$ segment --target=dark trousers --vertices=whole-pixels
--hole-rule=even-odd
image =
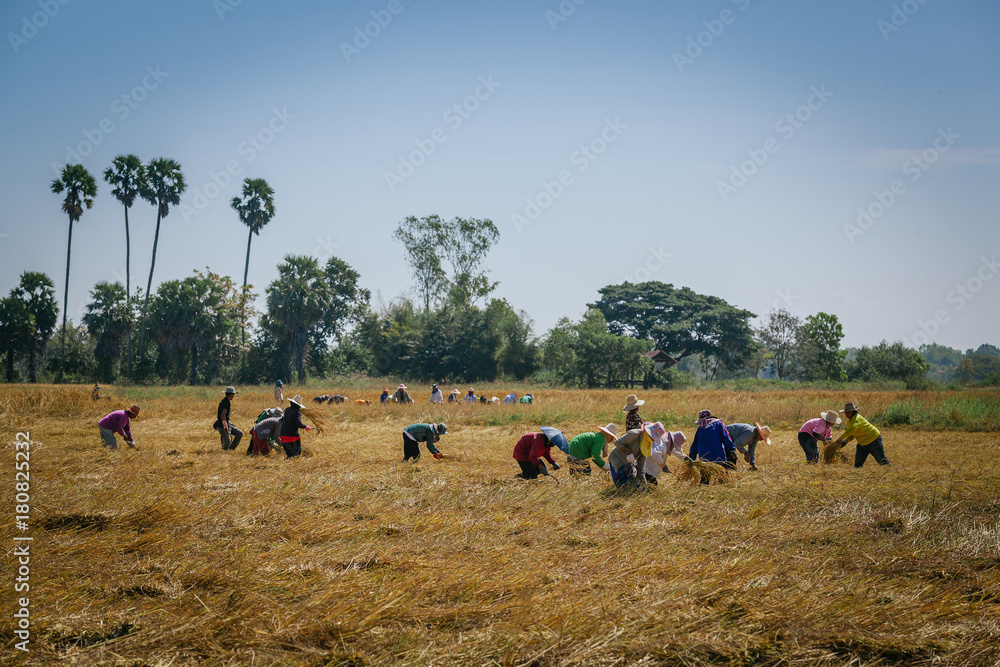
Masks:
[[[537,479],[540,473],[540,468],[527,461],[517,460],[518,463],[521,469],[521,472],[518,476],[526,480]],[[541,469],[545,468],[544,463],[540,463]]]
[[[819,455],[818,444],[818,440],[807,433],[803,432],[798,432],[798,440],[801,447],[805,453],[807,462],[813,464],[818,462]]]
[[[404,462],[412,458],[415,460],[420,458],[420,452],[419,443],[414,439],[410,438],[404,433],[403,438]]]
[[[221,426],[217,429],[220,434],[221,444],[223,451],[233,450],[237,448],[243,436],[243,432],[230,423],[228,430]]]
[[[855,459],[855,468],[861,468],[870,454],[880,465],[887,466],[891,464],[885,455],[882,438],[880,435],[875,441],[865,446],[857,445]]]
[[[288,458],[293,458],[298,457],[301,453],[301,438],[297,438],[292,442],[282,442],[280,443]]]

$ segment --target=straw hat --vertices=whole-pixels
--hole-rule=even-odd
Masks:
[[[303,398],[299,395],[295,395],[293,398],[289,399],[289,402],[300,407],[301,408],[306,407],[302,404]]]
[[[671,432],[668,434],[675,447],[680,447],[687,443],[685,433],[678,431],[676,432]]]
[[[233,386],[227,386],[225,390],[224,394],[234,394],[238,393]]]
[[[838,415],[837,410],[831,411],[825,411],[821,413],[821,417],[828,423],[833,424],[841,424],[842,420]]]
[[[399,384],[397,388],[398,390],[400,389],[405,390],[407,389],[406,385],[401,383],[402,384]]]
[[[626,397],[626,404],[623,408],[623,412],[628,412],[643,405],[646,401],[638,399],[635,394],[631,394]]]
[[[612,441],[613,440],[617,439],[618,427],[614,423],[610,423],[603,427],[598,427],[598,430],[605,434],[606,437],[610,437]]]
[[[133,417],[138,416],[140,409],[138,405],[132,405],[132,406],[128,408],[127,412],[129,412]]]
[[[843,413],[850,412],[859,412],[858,408],[853,402],[849,402],[845,404],[844,409],[839,411]]]
[[[772,444],[771,437],[771,429],[768,427],[755,422],[756,427],[761,439],[768,445]]]

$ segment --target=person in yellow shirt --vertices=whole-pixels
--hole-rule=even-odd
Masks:
[[[886,466],[891,465],[889,460],[885,456],[883,443],[880,431],[859,414],[857,406],[852,403],[847,403],[842,411],[847,419],[845,431],[836,441],[839,445],[844,445],[852,439],[856,439],[857,443],[855,458],[855,467],[859,468],[863,466],[869,455],[873,456],[880,465]]]

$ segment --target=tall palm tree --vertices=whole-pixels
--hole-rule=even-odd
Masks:
[[[139,157],[133,154],[115,156],[112,166],[106,169],[104,173],[104,180],[114,187],[111,194],[124,205],[125,213],[126,255],[126,275],[125,294],[126,306],[130,301],[131,294],[130,279],[130,235],[128,214],[130,208],[146,183],[146,176],[145,169]],[[127,366],[126,377],[132,377],[132,329],[130,324],[128,332],[127,351]]]
[[[267,293],[268,319],[276,335],[283,343],[287,354],[283,368],[289,368],[288,363],[293,361],[301,383],[305,381],[305,363],[308,352],[310,335],[322,321],[330,302],[331,290],[316,259],[311,257],[289,255],[277,266],[279,277],[268,286]]]
[[[97,194],[97,184],[95,179],[83,165],[77,164],[71,164],[64,167],[59,178],[53,180],[51,187],[52,192],[58,194],[65,190],[66,194],[61,208],[69,217],[69,229],[67,249],[66,283],[64,290],[63,319],[62,326],[60,360],[57,382],[62,382],[64,365],[66,324],[67,316],[68,286],[70,273],[70,264],[73,223],[79,221],[85,208],[90,209]]]
[[[143,199],[157,207],[157,217],[151,263],[144,300],[140,328],[140,340],[139,355],[144,354],[145,324],[155,264],[156,254],[161,220],[168,215],[170,206],[179,204],[181,195],[187,187],[179,163],[170,158],[157,158],[150,161],[146,168],[146,182],[139,194]]]
[[[245,178],[243,185],[242,198],[234,197],[231,201],[231,206],[237,212],[241,222],[249,228],[248,240],[241,300],[241,341],[245,346],[245,305],[251,242],[254,234],[259,235],[260,231],[275,215],[275,208],[273,202],[274,191],[264,179],[255,179]]]

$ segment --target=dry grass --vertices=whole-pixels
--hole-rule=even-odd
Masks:
[[[516,480],[511,448],[523,431],[552,423],[572,435],[612,420],[622,425],[621,392],[540,391],[535,406],[424,405],[360,406],[345,404],[321,409],[328,430],[303,434],[314,456],[292,461],[222,452],[213,424],[218,388],[137,389],[95,405],[87,388],[0,387],[0,417],[9,434],[0,458],[8,480],[13,480],[13,431],[31,430],[33,650],[24,664],[595,665],[655,664],[774,665],[994,665],[1000,662],[1000,437],[996,432],[882,430],[892,467],[807,466],[795,436],[799,423],[845,400],[887,405],[901,398],[720,392],[646,393],[642,415],[693,435],[696,409],[706,407],[726,421],[755,420],[775,425],[774,444],[757,447],[758,472],[737,473],[732,483],[703,486],[662,474],[654,492],[624,497],[609,493],[607,475],[526,482]],[[403,465],[399,431],[417,420],[449,424],[439,445],[448,458]],[[134,400],[143,408],[133,427],[140,449],[102,450],[95,423],[103,413]],[[269,400],[270,388],[250,389],[234,400],[234,420],[245,431]],[[17,662],[9,622],[2,627],[4,663]],[[2,609],[13,610],[15,593],[7,580],[0,589]],[[3,484],[5,507],[13,507],[13,484]],[[10,513],[3,522],[6,545],[13,530]],[[905,399],[939,401],[931,394]]]
[[[840,451],[846,446],[839,443],[835,440],[831,440],[823,445],[822,454],[822,462],[827,465],[839,462],[844,459]]]

